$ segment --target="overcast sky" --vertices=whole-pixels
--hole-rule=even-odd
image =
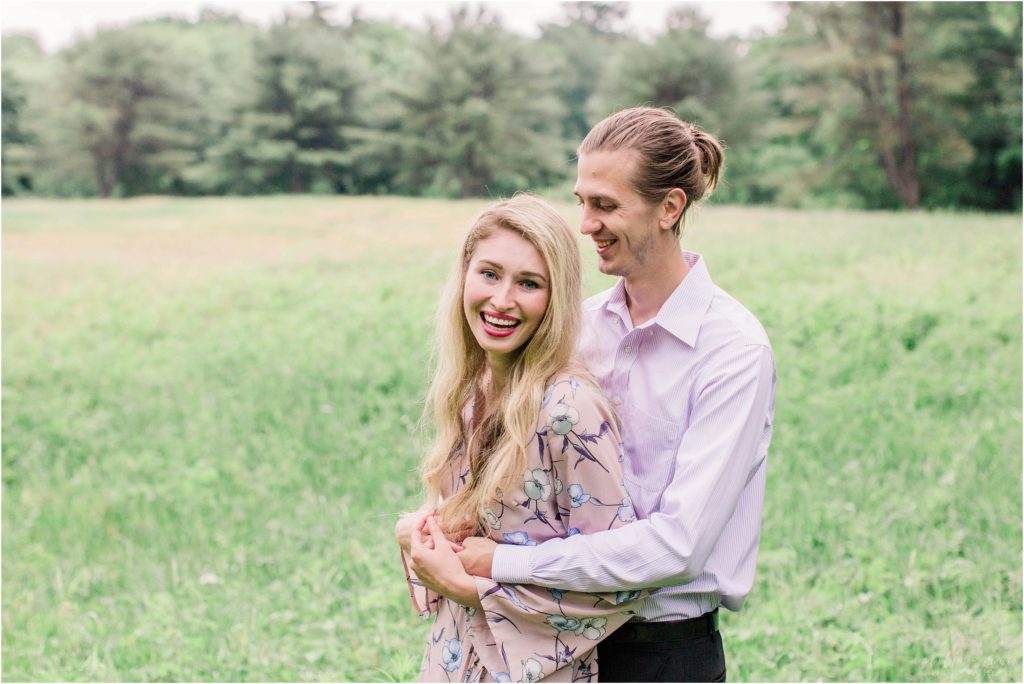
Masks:
[[[308,11],[302,2],[152,1],[90,2],[6,0],[0,4],[0,28],[3,32],[28,31],[35,33],[46,50],[55,51],[73,43],[78,36],[91,35],[99,26],[122,25],[141,19],[172,15],[196,19],[201,7],[208,6],[232,12],[265,26],[282,16],[286,10],[296,13]],[[717,36],[732,34],[745,36],[758,29],[771,32],[779,27],[785,13],[778,2],[719,2],[631,2],[627,22],[643,36],[651,36],[663,30],[666,15],[672,8],[682,5],[697,6],[703,14],[711,19],[710,33]],[[451,7],[463,3],[438,1],[396,2],[378,1],[336,2],[336,17],[346,17],[353,6],[359,5],[364,16],[393,19],[412,25],[422,25],[426,17],[444,17]],[[559,2],[514,2],[506,0],[486,3],[497,11],[508,28],[529,35],[535,35],[537,23],[557,18],[562,14]]]

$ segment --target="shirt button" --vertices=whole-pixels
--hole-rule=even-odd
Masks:
[[[632,347],[627,345],[624,350],[626,354],[628,354],[632,353]]]
[[[616,406],[620,406],[622,402],[621,400],[622,399],[617,397],[614,399],[614,403]]]

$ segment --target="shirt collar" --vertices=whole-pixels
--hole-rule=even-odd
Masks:
[[[684,258],[690,268],[689,272],[661,307],[654,321],[672,335],[691,347],[695,345],[701,325],[704,320],[714,294],[715,287],[702,256],[698,253],[683,251]]]
[[[683,255],[690,269],[689,273],[670,295],[650,324],[659,326],[689,346],[695,345],[699,331],[711,302],[715,287],[701,255],[697,253],[684,251]],[[624,281],[621,277],[615,286],[593,301],[590,308],[602,310],[621,319],[626,329],[631,328],[631,320],[628,311]]]
[[[620,278],[613,287],[598,294],[587,300],[584,304],[584,310],[598,312],[618,317],[622,322],[624,329],[628,330],[632,327],[625,296],[624,280]]]

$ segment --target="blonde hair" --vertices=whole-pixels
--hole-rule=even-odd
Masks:
[[[526,471],[528,447],[534,437],[545,388],[553,376],[575,364],[571,363],[581,321],[581,260],[575,236],[569,225],[549,204],[525,192],[486,208],[470,225],[439,305],[434,356],[435,373],[427,395],[423,424],[434,429],[434,440],[420,468],[428,505],[435,505],[451,461],[466,453],[471,471],[464,487],[441,505],[438,515],[443,526],[460,522],[467,516],[483,525],[485,507]],[[544,258],[549,270],[549,303],[537,331],[518,352],[495,404],[487,407],[486,415],[467,440],[464,412],[477,393],[478,384],[486,366],[486,357],[470,329],[463,310],[463,294],[468,266],[479,242],[500,230],[510,230],[528,240]]]
[[[679,220],[673,228],[674,235],[679,236],[687,212],[691,206],[702,198],[711,194],[717,186],[724,161],[723,145],[712,135],[692,124],[681,121],[669,110],[651,107],[636,107],[617,112],[607,117],[592,128],[578,148],[577,155],[600,151],[633,150],[638,153],[638,170],[631,183],[635,191],[651,203],[660,202],[672,188],[681,188],[686,195],[687,201]]]

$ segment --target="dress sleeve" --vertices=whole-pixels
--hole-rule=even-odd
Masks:
[[[606,400],[598,390],[572,377],[551,387],[538,427],[538,449],[544,468],[550,468],[551,504],[564,528],[564,536],[598,532],[626,525],[634,520],[633,509],[623,483],[619,430]],[[507,673],[513,681],[535,681],[572,664],[628,620],[638,602],[647,592],[636,590],[601,593],[567,591],[528,585],[501,584],[485,578],[476,579],[486,622],[503,662],[486,664],[496,676]]]
[[[415,611],[422,617],[427,618],[437,613],[439,601],[443,598],[435,592],[423,586],[409,566],[410,559],[404,550],[399,549],[412,603]]]

